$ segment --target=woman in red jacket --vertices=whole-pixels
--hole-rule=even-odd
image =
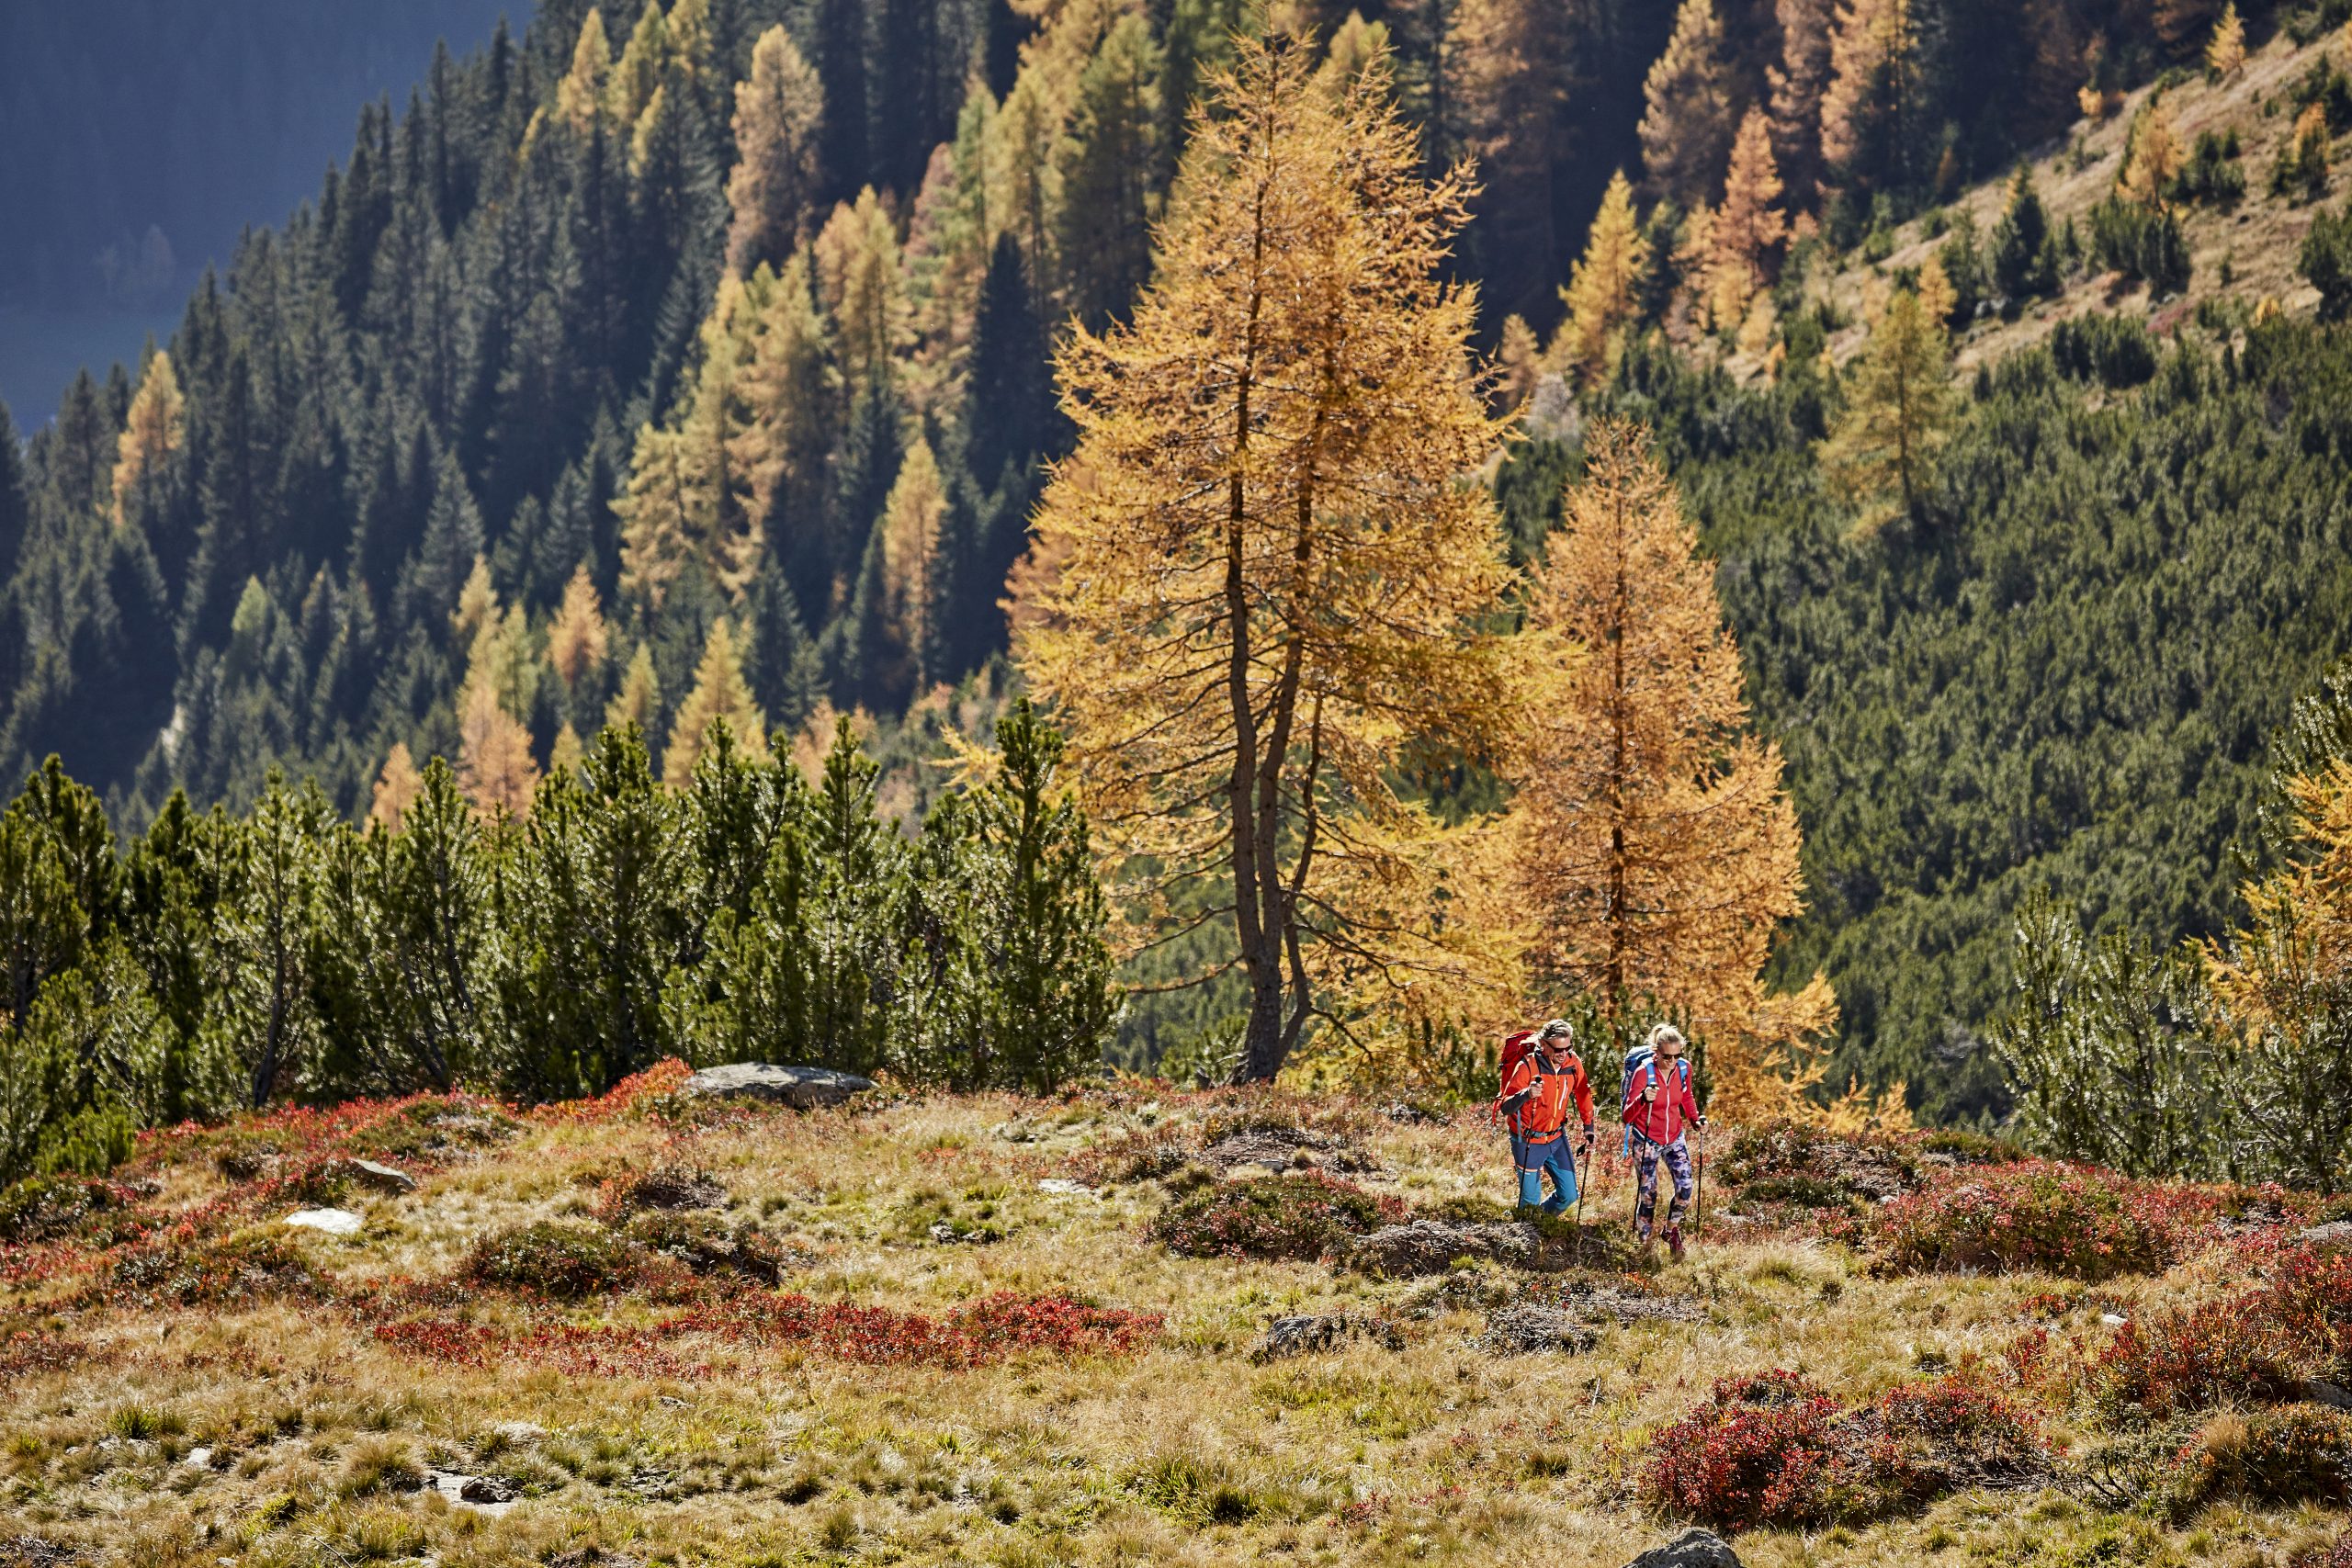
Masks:
[[[1679,1261],[1685,1254],[1678,1216],[1692,1197],[1691,1162],[1683,1136],[1689,1124],[1705,1125],[1692,1092],[1690,1064],[1683,1058],[1684,1038],[1671,1024],[1658,1024],[1647,1038],[1652,1052],[1647,1063],[1635,1068],[1627,1083],[1622,1119],[1631,1130],[1638,1186],[1635,1222],[1643,1247],[1651,1245],[1659,1165],[1663,1159],[1673,1182],[1674,1195],[1668,1211],[1666,1236],[1672,1257]]]

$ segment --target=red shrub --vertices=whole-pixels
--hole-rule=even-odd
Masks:
[[[2090,1280],[2166,1268],[2198,1240],[2215,1234],[2215,1220],[2246,1205],[2243,1191],[2171,1182],[2137,1181],[2092,1167],[2036,1160],[1952,1172],[1928,1188],[1889,1202],[1849,1228],[1850,1238],[1874,1245],[1882,1267],[1895,1272],[2038,1269]]]
[[[2296,1398],[2304,1377],[2337,1371],[2352,1358],[2352,1258],[2295,1250],[2278,1259],[2271,1280],[2231,1299],[2185,1309],[2157,1311],[2122,1326],[2092,1364],[2092,1393],[2109,1414],[2160,1420],[2172,1415],[2246,1401],[2280,1402]]]
[[[1652,1438],[1653,1458],[1642,1479],[1645,1490],[1671,1510],[1727,1529],[1816,1523],[1832,1517],[1841,1459],[1836,1430],[1839,1406],[1827,1394],[1797,1374],[1777,1371],[1717,1382],[1707,1402]]]
[[[590,1099],[553,1102],[538,1107],[533,1114],[544,1121],[600,1123],[640,1113],[655,1100],[676,1092],[693,1074],[693,1067],[674,1057],[668,1057],[623,1080],[604,1095]]]
[[[2030,1416],[2002,1396],[1964,1376],[1898,1386],[1870,1405],[1849,1411],[1798,1374],[1779,1371],[1717,1382],[1706,1404],[1655,1435],[1643,1488],[1668,1508],[1725,1529],[1814,1525],[1840,1520],[1860,1522],[1970,1485],[2019,1485],[2047,1472],[2047,1451]]]

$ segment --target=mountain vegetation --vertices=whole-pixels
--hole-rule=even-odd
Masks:
[[[1711,984],[1806,1003],[1822,1085],[1894,1090],[1936,1119],[2004,1115],[2013,1089],[1988,1041],[2008,992],[2010,921],[2036,887],[2156,948],[2264,929],[2248,901],[2293,854],[2264,836],[2270,737],[2346,641],[2342,317],[2352,251],[2330,198],[2352,90],[2328,6],[1759,0],[1222,4],[1222,0],[680,0],[627,14],[557,0],[466,60],[441,55],[406,108],[368,107],[351,153],[283,227],[253,233],[140,365],[78,380],[31,439],[0,441],[0,766],[58,795],[55,752],[130,843],[165,821],[232,821],[261,842],[239,887],[297,875],[297,840],[403,839],[420,802],[464,800],[495,860],[573,830],[583,780],[644,776],[674,812],[715,757],[779,794],[822,773],[842,717],[880,761],[875,820],[973,819],[938,767],[1027,685],[1053,703],[1113,885],[1099,913],[1137,992],[1114,1055],[1273,1072],[1310,1043],[1464,1083],[1532,958],[1547,987],[1585,984],[1553,930],[1504,908],[1502,848],[1558,773],[1510,756],[1530,696],[1614,635],[1544,604],[1553,532],[1585,477],[1593,420],[1647,425],[1714,588],[1671,613],[1736,650],[1745,691],[1709,691],[1760,794],[1754,931]],[[596,1088],[691,1024],[741,1042],[755,1026],[710,949],[681,962],[701,992],[657,1026],[653,978],[598,1064],[548,1066],[534,1093]],[[260,1002],[264,1043],[238,1035],[247,1092],[321,1051],[327,1021]],[[1229,263],[1267,238],[1303,304],[1262,342]],[[110,984],[94,931],[88,958],[26,971],[11,1028],[27,1028],[45,976]],[[1324,373],[1323,393],[1272,381],[1240,418],[1253,355]],[[1303,191],[1293,211],[1238,209],[1254,157],[1266,192]],[[1672,787],[1726,787],[1687,746]],[[2242,261],[2212,238],[2244,219],[2265,242]],[[292,958],[262,947],[248,970],[282,988]],[[184,1043],[203,1028],[150,985]]]

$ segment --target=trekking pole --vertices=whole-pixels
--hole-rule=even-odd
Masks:
[[[1702,1228],[1703,1211],[1703,1178],[1705,1160],[1704,1151],[1707,1129],[1702,1126],[1697,1129],[1699,1135],[1698,1149],[1695,1163],[1692,1233],[1695,1239]]]
[[[1577,1234],[1576,1253],[1576,1266],[1581,1269],[1584,1231],[1581,1217],[1585,1200],[1588,1176],[1593,1163],[1592,1156],[1595,1151],[1589,1145],[1582,1162],[1583,1168],[1577,1171],[1577,1196],[1575,1217]],[[1572,1158],[1572,1168],[1578,1163]]]

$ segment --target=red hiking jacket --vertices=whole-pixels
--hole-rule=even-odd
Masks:
[[[1692,1090],[1689,1060],[1679,1059],[1670,1069],[1659,1069],[1654,1063],[1635,1070],[1627,1088],[1627,1097],[1622,1114],[1623,1122],[1652,1143],[1666,1144],[1682,1136],[1688,1124],[1697,1119],[1700,1113]],[[1655,1073],[1657,1093],[1654,1100],[1645,1098]]]
[[[1581,1126],[1589,1128],[1594,1123],[1594,1110],[1590,1082],[1579,1057],[1570,1053],[1557,1071],[1544,1073],[1531,1050],[1508,1070],[1503,1079],[1498,1103],[1532,1086],[1535,1091],[1509,1116],[1513,1131],[1525,1141],[1546,1142],[1558,1135],[1566,1124],[1569,1107],[1573,1102]]]

